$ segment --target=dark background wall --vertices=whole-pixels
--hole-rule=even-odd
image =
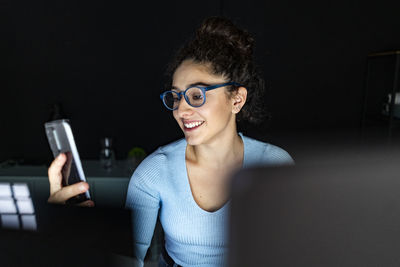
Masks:
[[[400,49],[400,20],[398,16],[400,1],[386,0],[373,2],[340,0],[336,1],[222,1],[140,1],[53,1],[3,0],[0,5],[0,79],[0,161],[8,159],[23,159],[28,163],[49,162],[51,156],[44,134],[43,123],[49,119],[52,104],[60,103],[66,116],[71,120],[81,158],[97,158],[100,150],[100,137],[113,136],[118,159],[123,159],[132,146],[142,146],[147,152],[183,136],[170,113],[164,110],[158,96],[163,87],[165,67],[178,47],[189,37],[204,18],[214,15],[225,15],[254,34],[256,41],[256,57],[269,86],[266,100],[273,119],[267,126],[241,128],[244,133],[267,141],[282,133],[301,130],[355,128],[360,125],[366,57],[369,52]]]

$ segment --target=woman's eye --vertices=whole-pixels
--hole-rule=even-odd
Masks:
[[[192,96],[193,100],[201,100],[203,98],[201,94],[196,94]]]

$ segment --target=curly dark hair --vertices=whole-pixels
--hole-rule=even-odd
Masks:
[[[204,64],[210,64],[212,73],[216,75],[221,75],[229,81],[234,81],[244,86],[247,90],[247,99],[245,104],[237,116],[237,121],[247,121],[253,124],[260,124],[267,116],[264,106],[263,98],[265,89],[265,84],[254,61],[253,55],[254,39],[246,30],[238,28],[235,24],[228,19],[223,17],[211,17],[204,20],[196,32],[195,36],[183,45],[178,51],[172,61],[167,68],[168,86],[171,86],[173,74],[182,62],[186,60],[192,60],[197,63]],[[230,86],[227,92],[235,92],[238,88],[235,86]]]

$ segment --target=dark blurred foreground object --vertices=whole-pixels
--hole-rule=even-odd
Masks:
[[[399,151],[375,150],[369,147],[369,150],[354,152],[338,153],[329,157],[318,155],[303,164],[291,167],[255,168],[241,171],[235,176],[232,186],[232,194],[230,226],[230,243],[229,266],[400,266],[400,155]]]
[[[131,212],[127,210],[115,209],[84,208],[49,204],[37,205],[35,207],[37,222],[37,231],[8,230],[2,229],[0,233],[0,266],[117,266],[116,261],[121,257],[133,257],[133,245],[131,219]]]
[[[400,136],[400,50],[388,51],[370,53],[367,57],[367,61],[363,105],[361,124],[361,129],[363,134],[369,131],[374,131],[376,135],[390,143]]]

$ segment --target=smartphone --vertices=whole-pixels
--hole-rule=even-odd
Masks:
[[[82,181],[86,181],[80,158],[78,152],[74,139],[73,133],[70,125],[69,120],[64,119],[60,120],[56,120],[44,123],[45,129],[46,134],[51,150],[55,159],[60,153],[65,153],[67,157],[67,160],[62,169],[62,182],[63,186],[71,185]],[[67,201],[68,204],[76,204],[91,199],[90,195],[89,190],[85,192],[72,198]]]

